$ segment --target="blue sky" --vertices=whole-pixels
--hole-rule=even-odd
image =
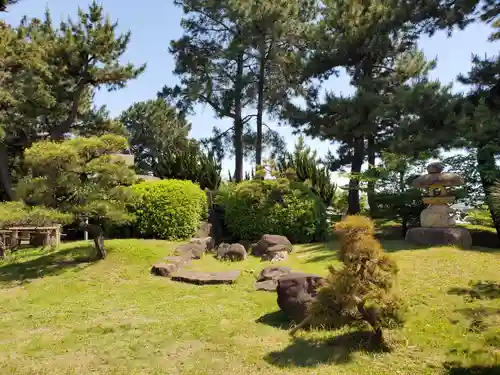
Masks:
[[[129,49],[122,60],[139,64],[147,62],[147,71],[121,91],[109,93],[102,89],[96,97],[97,105],[106,104],[113,116],[117,115],[123,110],[135,102],[154,98],[157,92],[165,85],[174,85],[177,79],[171,74],[174,63],[168,51],[169,41],[182,36],[182,30],[179,24],[182,14],[181,9],[174,6],[172,1],[156,0],[144,0],[140,2],[126,2],[122,0],[105,0],[101,1],[111,18],[119,21],[119,30],[133,32]],[[428,58],[438,58],[438,65],[431,75],[444,83],[453,82],[458,74],[470,70],[471,54],[490,55],[498,53],[500,45],[486,42],[491,29],[485,25],[471,25],[464,31],[456,32],[450,39],[443,33],[439,33],[431,38],[422,38],[421,47]],[[86,8],[90,0],[71,1],[67,0],[22,0],[18,5],[10,7],[9,13],[0,15],[0,18],[15,26],[24,15],[32,17],[42,17],[46,7],[50,8],[54,23],[69,15],[75,17],[78,6]],[[213,113],[209,107],[198,106],[195,116],[191,116],[192,128],[191,136],[198,138],[209,136],[212,128],[215,125],[226,129],[231,123],[227,120],[215,119]],[[346,94],[353,92],[345,76],[329,81],[327,89]],[[308,140],[308,144],[322,155],[334,147],[330,143],[314,140]],[[286,138],[289,148],[293,148],[296,138],[288,127],[279,127],[279,132]],[[234,170],[233,160],[225,160],[222,171]],[[456,83],[454,89],[458,91],[463,89]],[[278,126],[269,121],[270,126]]]

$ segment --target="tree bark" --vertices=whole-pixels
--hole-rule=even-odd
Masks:
[[[10,172],[8,155],[7,150],[5,143],[0,142],[0,180],[1,188],[5,191],[6,197],[10,200],[14,200],[14,195],[12,187],[12,178]]]
[[[372,218],[376,217],[378,212],[376,203],[375,194],[375,182],[374,178],[373,173],[369,173],[370,179],[367,185],[367,195],[368,203],[370,211],[370,214]],[[375,143],[374,136],[372,135],[368,137],[367,154],[368,162],[369,166],[369,170],[373,172],[375,168]]]
[[[352,215],[359,214],[361,210],[359,188],[360,183],[359,181],[359,177],[364,159],[364,136],[354,138],[353,155],[351,163],[351,174],[353,174],[350,179],[349,183],[348,200],[348,206],[347,215]]]
[[[495,153],[490,149],[488,145],[479,145],[477,149],[477,160],[478,168],[483,189],[486,197],[486,201],[496,230],[497,236],[500,240],[500,214],[491,203],[489,196],[490,189],[495,181],[499,176],[500,172],[496,166],[495,159]]]
[[[357,305],[358,310],[365,321],[369,323],[373,329],[375,334],[374,339],[377,344],[383,344],[384,342],[382,327],[380,325],[376,317],[372,312],[365,308],[364,303],[365,302],[361,302],[361,303]]]
[[[257,127],[256,132],[256,167],[261,166],[262,162],[262,157],[263,129],[263,123],[264,101],[264,91],[265,83],[266,75],[265,77],[266,57],[266,47],[264,39],[261,43],[260,50],[259,68],[257,100],[257,114],[256,123]]]
[[[292,329],[290,330],[289,334],[292,336],[294,336],[297,331],[303,328],[312,322],[312,318],[311,316],[307,316],[296,326]]]
[[[58,141],[63,139],[65,134],[69,132],[72,126],[75,121],[78,114],[79,105],[83,94],[87,85],[83,79],[78,85],[74,94],[72,106],[67,118],[50,130],[50,139]]]
[[[81,227],[88,231],[89,235],[93,239],[97,257],[99,259],[105,259],[107,253],[104,244],[104,235],[101,226],[93,224],[87,224],[81,223]]]
[[[243,131],[242,110],[243,68],[244,70],[244,54],[242,50],[237,57],[237,62],[234,98],[234,108],[235,112],[234,127],[234,141],[235,163],[235,182],[237,183],[243,181]]]

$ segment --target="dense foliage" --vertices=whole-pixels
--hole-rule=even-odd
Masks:
[[[24,152],[24,167],[27,172],[16,187],[16,195],[28,204],[51,208],[66,213],[74,215],[75,220],[83,224],[87,220],[86,228],[94,239],[99,258],[105,258],[104,240],[101,227],[107,222],[122,223],[131,221],[133,217],[128,213],[128,205],[133,202],[134,196],[129,186],[135,182],[136,178],[134,171],[127,166],[116,154],[128,147],[126,138],[115,135],[105,135],[100,137],[75,138],[61,142],[47,141],[36,142]]]
[[[401,301],[396,295],[394,291],[398,268],[394,261],[385,253],[379,241],[374,238],[375,228],[374,224],[369,218],[362,216],[349,216],[335,225],[335,229],[341,240],[341,248],[338,254],[338,258],[343,264],[342,268],[338,270],[330,266],[326,285],[319,289],[318,294],[309,307],[307,321],[315,320],[338,326],[362,321],[372,326],[378,340],[383,341],[382,331],[383,327],[393,327],[402,323],[403,306]],[[302,322],[298,327],[302,327],[306,323]]]
[[[188,180],[178,180],[172,179],[167,180],[144,182],[134,185],[133,189],[138,194],[139,198],[135,208],[136,221],[135,223],[138,231],[143,235],[156,238],[174,240],[181,239],[185,239],[193,236],[199,225],[201,220],[207,216],[207,200],[206,193],[196,184]]]
[[[20,201],[12,201],[10,202],[4,202],[0,203],[0,228],[5,228],[13,226],[48,226],[56,224],[68,224],[73,221],[73,217],[71,214],[60,212],[56,210],[39,206],[30,207]]]
[[[224,207],[226,225],[233,236],[241,239],[254,240],[265,234],[277,234],[287,236],[291,242],[296,243],[312,242],[324,239],[327,233],[326,208],[321,200],[306,184],[285,179],[267,180],[256,179],[258,180],[246,180],[238,184],[232,183],[224,187],[216,198],[216,202]]]

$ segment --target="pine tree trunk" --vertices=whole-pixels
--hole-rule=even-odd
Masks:
[[[290,330],[289,334],[292,336],[294,336],[297,331],[303,328],[312,322],[312,317],[310,316],[308,316],[302,320],[299,324],[292,329]]]
[[[357,306],[358,310],[365,321],[368,322],[373,329],[374,333],[374,341],[378,344],[382,344],[384,343],[383,332],[382,328],[379,323],[376,317],[377,316],[374,316],[372,312],[365,308],[364,303],[365,302],[362,302]]]
[[[243,181],[243,127],[244,125],[242,119],[242,94],[244,59],[244,55],[242,50],[237,59],[235,89],[234,106],[235,110],[234,127],[234,141],[235,163],[235,173],[234,175],[236,183]]]
[[[266,77],[265,75],[266,53],[266,48],[264,40],[262,41],[260,48],[259,74],[258,81],[257,115],[256,122],[257,126],[256,133],[256,166],[257,168],[262,165],[263,133],[263,123],[264,101],[264,93],[265,81]]]
[[[9,162],[7,150],[6,145],[2,142],[0,142],[0,185],[5,193],[6,197],[10,200],[14,200],[14,195],[12,187],[12,180],[10,172]]]
[[[367,185],[367,196],[370,213],[371,217],[375,218],[378,212],[375,197],[375,183],[373,173],[370,173],[370,179]],[[369,167],[370,170],[373,171],[375,167],[375,143],[374,136],[372,135],[368,137],[367,155]]]
[[[80,226],[86,230],[89,234],[92,239],[93,239],[97,257],[99,259],[105,259],[107,253],[104,244],[104,234],[100,225],[86,224],[82,223]]]
[[[351,174],[355,175],[351,177],[349,182],[348,201],[348,207],[347,214],[352,215],[359,214],[361,210],[359,188],[360,183],[359,181],[359,177],[364,159],[364,138],[361,136],[354,139],[353,151],[353,155],[351,163]]]
[[[495,153],[491,151],[487,145],[479,145],[477,149],[477,163],[483,189],[486,197],[487,197],[486,201],[488,205],[498,238],[500,238],[500,212],[497,212],[491,203],[489,196],[490,189],[497,178],[500,174],[500,172],[496,166],[495,159]]]

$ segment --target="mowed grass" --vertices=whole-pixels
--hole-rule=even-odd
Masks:
[[[385,246],[400,266],[399,288],[409,307],[408,320],[402,329],[387,334],[394,350],[390,353],[371,351],[366,344],[366,334],[350,330],[300,332],[294,340],[288,336],[288,324],[278,310],[275,293],[253,291],[255,275],[268,264],[251,257],[241,263],[221,263],[209,255],[191,265],[193,269],[208,270],[238,269],[244,271],[234,286],[201,286],[178,283],[149,274],[151,265],[174,250],[176,243],[148,240],[107,240],[109,254],[106,260],[92,263],[85,259],[92,250],[84,243],[66,244],[58,251],[22,250],[0,265],[0,374],[18,375],[111,374],[155,375],[258,374],[357,374],[364,375],[409,374],[500,374],[500,252],[489,250],[464,251],[451,248],[413,249],[403,242],[384,242]],[[335,262],[336,243],[296,246],[288,261],[280,263],[300,270],[325,275],[327,266]],[[469,285],[480,280],[492,281],[480,287]]]

